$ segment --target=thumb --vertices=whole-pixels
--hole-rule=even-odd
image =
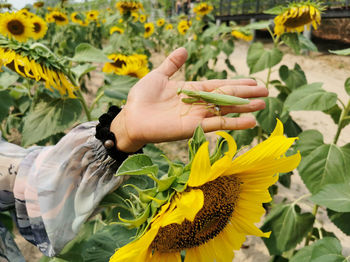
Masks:
[[[171,77],[174,73],[180,69],[180,68],[185,62],[187,58],[187,52],[185,48],[181,47],[172,52],[163,62],[156,70],[161,73],[167,76],[167,77]]]

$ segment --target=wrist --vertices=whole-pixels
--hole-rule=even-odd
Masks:
[[[117,142],[116,146],[117,150],[122,151],[128,153],[132,153],[137,151],[144,146],[144,143],[140,142],[135,139],[131,137],[126,126],[126,123],[125,110],[122,109],[121,111],[113,120],[110,127],[110,131],[114,134]]]

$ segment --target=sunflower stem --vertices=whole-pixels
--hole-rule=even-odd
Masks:
[[[78,98],[82,105],[88,121],[92,121],[91,113],[90,112],[87,106],[86,102],[80,89],[78,89],[77,92]]]
[[[93,109],[99,100],[103,97],[104,93],[105,92],[101,92],[94,100],[91,105],[89,109],[90,113],[91,113]]]
[[[270,88],[269,87],[269,85],[271,74],[272,68],[270,67],[268,68],[268,72],[267,79],[265,85],[266,89]]]
[[[350,101],[349,99],[347,106],[343,109],[338,123],[338,127],[337,132],[334,138],[333,143],[334,144],[336,144],[337,143],[341,132],[344,127],[345,127],[344,122],[344,121],[348,119],[348,114],[350,110]]]
[[[7,137],[2,125],[1,123],[0,125],[0,131],[2,136],[6,141],[7,139]]]
[[[312,225],[312,229],[308,232],[307,237],[305,241],[305,246],[308,246],[310,241],[312,237],[312,233],[313,227]],[[317,205],[314,205],[312,213],[314,217],[316,217],[319,206],[320,205],[315,204]],[[316,218],[314,221],[315,223]]]

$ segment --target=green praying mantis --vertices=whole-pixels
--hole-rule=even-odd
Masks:
[[[242,105],[247,104],[251,101],[250,100],[242,98],[229,95],[222,94],[202,91],[197,91],[179,88],[177,91],[178,95],[182,93],[188,96],[188,97],[180,99],[185,103],[190,104],[196,104],[207,105],[208,107],[212,107],[216,108],[218,112],[220,112],[219,107],[220,106],[225,106]]]

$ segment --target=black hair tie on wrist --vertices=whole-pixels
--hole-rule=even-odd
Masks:
[[[96,132],[95,137],[101,141],[107,152],[109,156],[116,160],[117,161],[121,164],[129,155],[137,153],[142,153],[142,148],[136,152],[132,153],[122,152],[124,151],[119,151],[116,146],[117,142],[114,134],[110,130],[110,126],[113,120],[118,114],[121,110],[119,107],[115,106],[111,106],[108,110],[108,112],[104,114],[99,117],[99,123],[96,127]]]

